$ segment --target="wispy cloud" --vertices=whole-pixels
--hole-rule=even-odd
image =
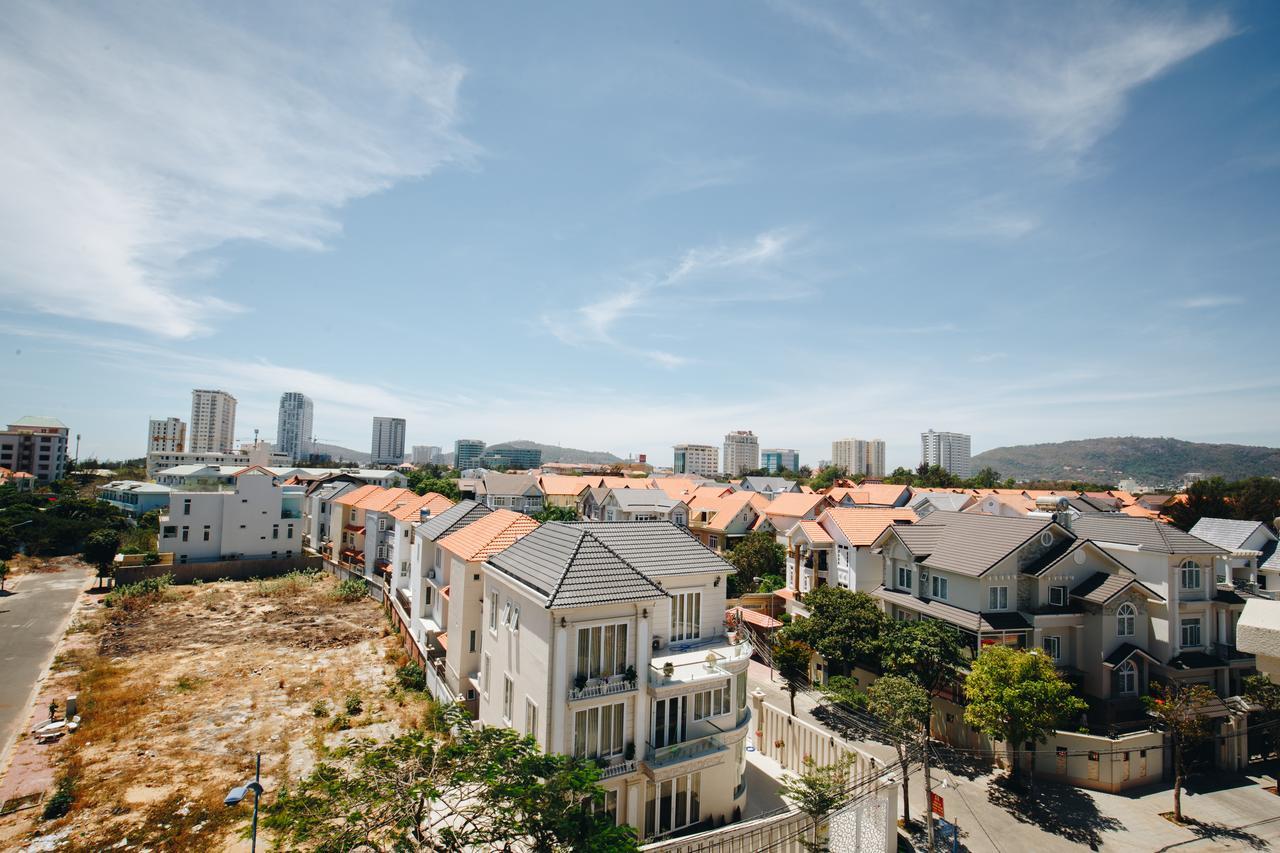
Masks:
[[[857,87],[803,88],[776,83],[749,83],[729,76],[730,82],[772,104],[858,113],[914,112],[950,116],[968,114],[1017,122],[1033,147],[1064,152],[1073,159],[1091,147],[1122,120],[1131,92],[1238,31],[1228,15],[1219,11],[1195,16],[1168,9],[1132,10],[1101,4],[1089,9],[1039,7],[1046,15],[1023,15],[1024,5],[1013,3],[975,18],[970,8],[944,3],[923,11],[915,5],[868,3],[834,12],[810,3],[779,2],[774,5],[799,24],[823,35],[848,63]]]
[[[1243,303],[1243,298],[1229,295],[1203,295],[1205,296],[1190,297],[1179,300],[1175,303],[1177,307],[1190,310],[1203,310],[1238,305]]]
[[[543,324],[558,340],[571,345],[603,344],[647,359],[669,369],[689,362],[688,357],[672,351],[647,347],[636,341],[643,336],[620,328],[630,319],[659,305],[667,312],[682,303],[697,303],[701,305],[767,301],[801,297],[809,293],[805,288],[792,285],[784,290],[772,286],[769,272],[795,249],[799,232],[793,228],[765,231],[742,243],[698,247],[688,250],[662,272],[629,280],[619,289],[562,314],[542,316]],[[764,289],[752,289],[752,280],[764,280]]]
[[[7,5],[0,39],[0,110],[6,125],[0,143],[0,255],[5,258],[0,294],[35,311],[133,326],[176,338],[195,335],[238,307],[210,289],[208,276],[217,269],[207,252],[231,241],[250,241],[288,249],[319,249],[341,229],[334,212],[347,202],[428,172],[472,150],[457,132],[457,91],[464,72],[414,37],[381,3],[348,10],[336,4],[255,7],[251,23],[229,7],[160,2],[82,7],[16,0]]]
[[[644,179],[638,195],[643,199],[651,199],[700,191],[739,183],[746,175],[750,160],[743,157],[727,157],[719,158],[682,156],[661,158],[659,163]]]

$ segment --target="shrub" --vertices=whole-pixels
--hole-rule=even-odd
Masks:
[[[143,566],[149,566],[155,565],[159,562],[160,558],[158,553],[154,551],[149,551],[143,555]]]
[[[400,686],[407,690],[422,691],[426,689],[426,676],[422,668],[416,663],[411,662],[397,669],[396,676]]]
[[[355,693],[351,693],[346,697],[344,705],[347,714],[351,716],[357,716],[363,711],[362,700],[359,694]]]
[[[315,718],[323,718],[328,716],[330,712],[330,709],[327,702],[323,699],[319,699],[312,705],[312,713]]]
[[[54,793],[45,803],[42,815],[42,820],[54,820],[65,816],[69,811],[74,801],[74,779],[69,775],[64,775],[59,779]]]
[[[351,726],[350,718],[345,714],[338,714],[332,718],[328,726],[329,731],[340,731],[349,730]]]
[[[133,607],[143,607],[158,602],[163,596],[166,589],[172,584],[173,575],[167,573],[160,576],[146,579],[114,589],[104,598],[104,604],[108,607],[122,607],[127,609]]]
[[[352,578],[341,581],[335,589],[334,596],[341,601],[348,602],[353,602],[365,597],[367,593],[367,587],[364,581],[360,579]]]
[[[298,597],[317,580],[313,573],[294,571],[272,579],[255,581],[255,594],[267,597]]]

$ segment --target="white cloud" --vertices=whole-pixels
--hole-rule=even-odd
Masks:
[[[998,5],[978,15],[971,7],[942,3],[924,12],[910,4],[865,4],[852,10],[841,5],[839,15],[805,3],[780,2],[776,5],[796,22],[825,36],[852,68],[848,75],[858,86],[817,92],[727,79],[771,102],[857,113],[918,112],[941,115],[973,114],[1014,121],[1023,127],[1032,146],[1078,156],[1114,128],[1123,116],[1131,93],[1194,55],[1236,34],[1229,15],[1219,12],[1193,16],[1166,9],[1132,10],[1105,4],[1087,7],[1039,5],[1031,15],[1024,4]]]
[[[319,249],[341,229],[334,212],[342,205],[467,155],[471,149],[455,130],[461,67],[442,60],[379,5],[216,6],[200,7],[181,2],[72,6],[18,0],[6,5],[0,44],[0,114],[5,117],[0,153],[0,256],[6,258],[0,293],[36,311],[134,326],[172,337],[189,337],[238,308],[208,289],[207,276],[217,268],[205,252],[231,241],[253,241],[287,249]]]
[[[1207,295],[1196,297],[1189,297],[1176,302],[1177,307],[1192,310],[1211,309],[1242,304],[1243,299],[1237,296],[1221,295]]]

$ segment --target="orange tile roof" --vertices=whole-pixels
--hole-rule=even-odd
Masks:
[[[435,640],[440,647],[446,651],[448,650],[448,637],[447,632],[442,632],[436,635]]]
[[[805,533],[806,537],[815,545],[834,544],[834,541],[828,532],[816,521],[800,521],[796,526]],[[792,527],[792,532],[796,529]]]
[[[779,516],[800,517],[811,511],[827,506],[831,502],[825,494],[783,493],[776,496],[765,504],[763,510],[765,514],[771,517]]]
[[[1120,508],[1120,513],[1130,516],[1140,518],[1159,519],[1162,515],[1157,511],[1148,509],[1140,504],[1136,503]]]
[[[783,623],[767,614],[757,611],[744,608],[736,608],[730,612],[743,622],[751,624],[766,629],[772,629],[780,627]]]
[[[347,506],[355,506],[366,497],[375,492],[379,491],[382,487],[376,485],[368,484],[346,492],[334,499],[331,503]]]
[[[753,498],[761,498],[757,493],[747,492],[737,492],[724,495],[702,494],[696,493],[686,501],[695,511],[708,510],[715,514],[703,526],[712,530],[724,531],[745,507],[754,507]],[[697,492],[704,492],[700,488]]]
[[[697,481],[687,478],[670,477],[672,478],[660,478],[652,480],[654,487],[663,491],[670,497],[682,499],[693,493],[696,489],[703,485],[701,481]]]
[[[416,495],[391,509],[390,514],[398,520],[415,521],[421,517],[421,510],[427,508],[432,516],[437,515],[453,506],[455,502],[444,496],[432,491],[420,496]]]
[[[844,495],[848,494],[855,504],[876,504],[890,506],[897,502],[908,487],[899,485],[879,483],[864,483],[851,488],[833,488],[827,493],[837,502],[843,500]]]
[[[870,546],[887,527],[898,522],[913,522],[917,520],[916,513],[908,508],[829,508],[818,520],[829,519],[854,546]]]
[[[356,506],[367,511],[387,511],[399,503],[415,499],[416,495],[412,490],[405,488],[395,488],[389,489],[379,488],[377,492],[371,492],[359,501]]]
[[[565,475],[544,474],[539,477],[539,484],[545,495],[568,495],[577,496],[594,484],[595,478]]]
[[[646,478],[637,478],[622,476],[603,476],[598,478],[602,487],[609,488],[618,488],[647,489],[656,488],[655,483],[652,479]]]
[[[468,562],[475,562],[486,559],[508,547],[516,541],[539,526],[538,522],[525,515],[505,509],[498,509],[440,540],[437,544],[456,556]]]

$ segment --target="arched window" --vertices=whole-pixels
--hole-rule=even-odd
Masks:
[[[1117,622],[1117,635],[1123,637],[1131,637],[1135,635],[1136,609],[1131,603],[1125,603],[1120,606],[1117,612],[1116,618]]]
[[[1132,660],[1124,662],[1117,670],[1117,676],[1118,690],[1120,694],[1129,696],[1136,695],[1137,691],[1137,669]]]
[[[1201,574],[1201,567],[1196,561],[1188,559],[1181,564],[1181,588],[1187,590],[1197,590],[1201,588],[1202,579]]]

